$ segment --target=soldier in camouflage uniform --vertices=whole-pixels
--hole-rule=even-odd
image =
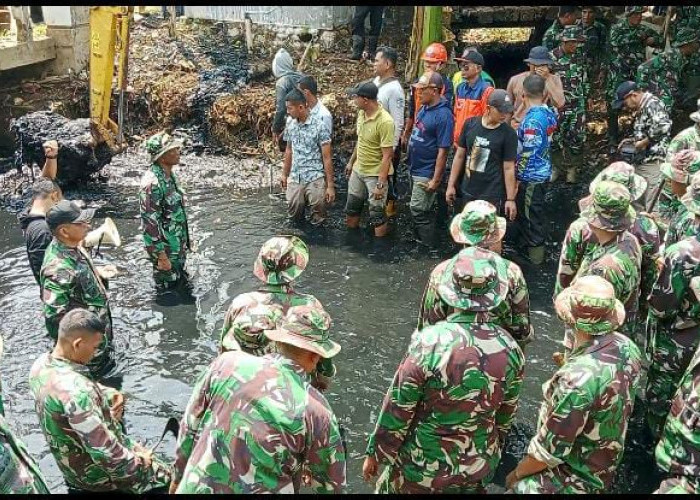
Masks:
[[[669,477],[662,482],[659,488],[655,493],[663,493],[668,494],[675,493],[700,494],[700,475],[697,468],[700,463],[700,426],[698,426],[698,416],[700,412],[700,350],[697,350],[680,382],[678,391],[676,393],[659,442],[656,448],[655,456],[659,468],[667,472]]]
[[[631,197],[629,190],[620,183],[611,181],[600,181],[595,185],[592,195],[580,201],[583,209],[579,218],[569,226],[562,245],[554,292],[554,299],[578,277],[590,274],[593,267],[600,270],[603,266],[599,263],[606,255],[618,264],[609,269],[608,279],[613,284],[617,299],[624,303],[627,316],[624,326],[624,332],[631,334],[635,330],[638,305],[638,296],[641,277],[642,250],[639,241],[629,231],[635,219],[636,215],[630,205]],[[566,328],[564,345],[568,352],[573,346],[573,332]]]
[[[185,265],[187,252],[190,248],[190,237],[184,203],[184,195],[172,168],[179,163],[181,143],[165,132],[161,132],[150,137],[146,142],[146,149],[150,153],[152,164],[142,177],[139,192],[139,202],[145,248],[154,267],[154,279],[159,290],[164,290],[180,284],[187,284]]]
[[[496,208],[491,204],[482,200],[476,200],[466,204],[462,212],[453,218],[450,227],[451,234],[455,242],[468,248],[475,246],[494,252],[494,260],[504,261],[507,267],[508,291],[506,298],[490,315],[499,317],[497,324],[509,332],[522,348],[533,339],[533,329],[530,321],[529,298],[529,291],[521,269],[518,265],[500,256],[502,240],[506,230],[506,222],[504,218],[498,217]],[[433,269],[423,293],[417,327],[418,331],[444,320],[454,312],[450,306],[440,298],[438,288],[451,258],[440,263]]]
[[[585,38],[584,45],[580,47],[580,51],[583,55],[585,68],[589,83],[597,82],[600,75],[601,66],[607,59],[607,51],[608,27],[602,22],[596,19],[598,12],[597,6],[584,5],[582,8],[582,16],[576,25],[580,27]],[[586,98],[590,97],[591,89],[591,85],[587,85],[587,93]]]
[[[679,90],[679,81],[690,56],[696,53],[699,47],[697,31],[682,29],[679,33],[670,50],[662,52],[639,65],[636,75],[636,82],[639,88],[646,90],[659,98],[670,112],[674,109]]]
[[[565,30],[565,28],[576,23],[578,15],[578,7],[574,6],[560,6],[558,12],[558,16],[544,34],[541,45],[546,47],[550,51],[557,47],[559,45],[561,33]]]
[[[660,249],[662,241],[659,228],[653,217],[645,212],[637,212],[633,225],[627,230],[638,239],[642,253],[638,318],[642,321],[646,318],[647,308],[647,298],[657,278],[657,262],[660,257]],[[599,173],[590,184],[589,190],[591,195],[600,181],[610,181],[620,183],[628,189],[632,201],[640,198],[647,188],[647,184],[643,177],[636,175],[632,166],[622,160],[611,164]],[[578,203],[582,211],[589,203],[583,200]],[[616,280],[605,278],[614,283]]]
[[[561,152],[564,169],[567,173],[567,182],[574,183],[576,179],[576,170],[579,162],[586,136],[585,120],[586,116],[586,98],[589,84],[584,61],[582,56],[577,49],[584,40],[581,29],[577,26],[566,26],[559,36],[560,45],[549,53],[554,62],[553,69],[561,78],[566,102],[560,112],[559,125],[553,135],[552,150]]]
[[[408,350],[385,397],[375,429],[369,438],[363,473],[367,481],[377,474],[379,462],[388,465],[377,481],[377,493],[483,493],[486,485],[490,483],[500,460],[501,451],[517,407],[523,377],[524,355],[509,333],[489,318],[506,299],[508,292],[507,263],[492,252],[473,246],[462,251],[449,262],[437,288],[441,297],[454,311],[447,319],[413,334]]]
[[[324,396],[310,384],[309,376],[321,358],[331,358],[340,351],[340,346],[329,339],[330,316],[318,305],[301,305],[291,307],[278,329],[267,331],[266,335],[278,344],[278,352],[256,357],[241,351],[230,351],[220,354],[197,381],[181,422],[176,454],[175,471],[171,492],[229,494],[254,493],[297,493],[302,477],[310,478],[309,483],[317,493],[339,493],[346,483],[346,459],[341,431],[335,416]]]
[[[681,198],[680,202],[683,207],[683,211],[679,211],[680,215],[674,220],[674,224],[670,225],[664,243],[666,248],[687,237],[694,236],[700,232],[700,172],[697,172],[691,176],[686,192]]]
[[[609,39],[609,60],[607,70],[606,93],[606,100],[609,104],[616,96],[616,90],[623,81],[634,80],[638,68],[646,59],[646,46],[661,46],[661,37],[651,28],[641,24],[644,8],[640,6],[627,6],[625,10],[625,16],[611,27]],[[611,145],[617,146],[618,140],[618,122],[619,112],[613,109],[609,114],[608,132]]]
[[[4,411],[0,406],[0,494],[46,494],[50,493],[45,480],[36,462],[28,452],[23,442],[14,435],[5,419]],[[0,359],[2,359],[4,342],[0,334]]]
[[[112,317],[107,293],[106,282],[86,251],[79,245],[89,230],[89,224],[94,214],[94,210],[81,210],[75,202],[64,200],[53,207],[47,214],[46,221],[54,236],[46,250],[43,264],[40,273],[40,288],[46,327],[51,338],[56,340],[58,336],[58,324],[68,311],[78,307],[87,309],[96,314],[106,324],[102,342],[97,353],[88,365],[91,375],[98,377],[106,375],[114,367]]]
[[[651,343],[650,347],[652,362],[648,371],[646,395],[648,405],[647,412],[647,422],[654,436],[658,436],[661,430],[668,411],[671,399],[676,390],[677,386],[697,348],[700,340],[700,308],[694,278],[700,277],[700,243],[696,234],[685,238],[664,249],[662,270],[649,298],[649,310],[648,327],[651,334]],[[696,201],[693,205],[693,211],[700,211],[700,204]]]
[[[624,321],[624,307],[616,298],[612,285],[598,276],[584,276],[577,279],[572,286],[557,296],[555,307],[560,318],[575,331],[576,345],[569,358],[543,387],[544,401],[539,412],[538,429],[528,448],[528,454],[506,478],[506,486],[516,493],[561,494],[601,493],[610,488],[617,467],[622,459],[627,429],[639,383],[641,367],[641,354],[637,346],[625,336],[615,331]]]
[[[298,293],[293,288],[293,283],[306,268],[309,258],[309,249],[302,239],[295,236],[280,236],[271,238],[263,244],[254,264],[254,275],[265,284],[260,290],[241,294],[235,297],[227,310],[220,338],[220,351],[239,350],[258,356],[274,352],[274,346],[265,335],[265,331],[274,329],[285,316],[291,306],[309,305],[322,308],[321,304],[313,295]],[[323,358],[319,363],[313,382],[315,387],[326,390],[336,370],[332,359]]]
[[[694,212],[689,214],[685,204],[681,201],[687,192],[692,176],[700,170],[700,151],[684,150],[672,156],[671,162],[666,162],[661,165],[661,171],[666,179],[664,189],[661,193],[659,204],[659,217],[666,228],[664,243],[667,248],[685,236],[694,235],[695,217]],[[692,197],[688,200],[692,202]]]
[[[678,36],[682,30],[687,29],[696,31],[700,30],[700,6],[694,5],[684,5],[682,6],[676,6],[675,9],[676,14],[674,22],[671,23],[670,28],[670,37],[673,42],[676,42]]]
[[[115,492],[142,493],[168,487],[172,469],[123,433],[122,421],[124,399],[120,392],[91,380],[85,365],[94,354],[106,326],[98,316],[84,309],[73,309],[60,321],[57,344],[52,352],[41,355],[32,365],[29,381],[40,425],[53,455],[69,489],[93,492]]]

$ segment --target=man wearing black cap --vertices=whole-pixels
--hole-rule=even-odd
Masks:
[[[664,161],[669,142],[672,123],[667,110],[658,97],[638,89],[636,83],[632,81],[626,81],[619,85],[616,92],[616,98],[611,105],[614,110],[626,109],[635,113],[635,119],[633,127],[633,138],[623,139],[617,149],[622,149],[627,143],[633,144],[635,153],[634,166],[636,172],[647,180],[647,189],[644,195],[633,203],[636,209],[651,212],[656,202],[661,184],[660,164]]]
[[[579,9],[575,6],[560,6],[557,19],[555,19],[550,27],[545,33],[542,40],[542,45],[546,47],[550,51],[555,49],[559,44],[559,36],[565,27],[576,23],[578,16]]]
[[[450,174],[446,196],[447,203],[451,205],[455,202],[457,188],[460,176],[464,178],[462,190],[465,194],[464,203],[479,199],[487,201],[494,205],[500,214],[504,213],[513,222],[517,213],[515,198],[517,190],[515,175],[515,164],[518,143],[517,134],[506,122],[513,109],[513,102],[504,89],[496,89],[489,96],[485,115],[474,117],[467,121],[460,135]],[[466,163],[469,175],[461,176]]]
[[[46,221],[53,235],[53,239],[46,250],[44,261],[40,273],[41,296],[47,330],[52,339],[57,340],[59,322],[68,311],[77,308],[85,308],[96,314],[106,325],[105,333],[96,356],[88,365],[93,375],[98,376],[104,375],[111,368],[110,357],[112,349],[112,318],[104,279],[85,250],[79,245],[89,231],[90,223],[94,215],[95,209],[82,210],[74,201],[62,200],[47,212]],[[109,270],[104,270],[106,277]]]
[[[482,70],[485,64],[483,56],[477,51],[469,50],[464,53],[462,58],[455,57],[455,61],[459,61],[462,75],[462,81],[455,89],[455,95],[454,114],[455,118],[454,139],[456,144],[466,121],[475,116],[482,116],[485,112],[489,96],[493,90],[493,85],[485,81],[482,76]]]
[[[531,74],[537,74],[545,79],[544,104],[557,109],[561,109],[565,103],[565,99],[562,82],[559,76],[552,72],[552,66],[554,62],[545,46],[536,46],[531,49],[528,58],[523,61],[528,64],[529,69],[510,78],[506,89],[510,97],[514,104],[514,110],[510,125],[516,130],[528,110],[527,101],[525,98],[523,84],[525,78]]]
[[[386,207],[388,188],[388,177],[393,171],[392,163],[394,140],[394,122],[391,116],[377,100],[378,88],[372,81],[366,81],[347,91],[359,109],[357,121],[357,143],[345,170],[346,175],[349,179],[346,209],[346,223],[349,228],[358,228],[365,201],[369,199],[370,225],[374,227],[375,236],[384,237],[388,230]]]

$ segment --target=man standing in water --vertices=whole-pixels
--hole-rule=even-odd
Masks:
[[[153,265],[156,288],[160,291],[165,291],[179,284],[187,285],[187,277],[185,266],[187,252],[190,248],[190,236],[184,204],[184,196],[172,168],[179,163],[182,143],[165,132],[161,132],[150,137],[146,142],[146,148],[151,156],[152,165],[142,176],[139,193],[139,203],[142,225],[142,232],[146,251]]]

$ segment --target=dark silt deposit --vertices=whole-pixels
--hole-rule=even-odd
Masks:
[[[45,159],[42,145],[45,141],[53,139],[57,140],[59,145],[58,160],[60,167],[58,177],[59,182],[72,183],[84,179],[97,172],[112,160],[112,154],[108,145],[104,143],[100,144],[93,148],[89,119],[83,118],[74,120],[70,120],[56,113],[48,111],[39,111],[22,116],[12,121],[10,128],[16,139],[15,165],[19,170],[24,165],[35,165],[43,166]]]

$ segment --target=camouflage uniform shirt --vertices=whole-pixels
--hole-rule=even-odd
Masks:
[[[700,494],[700,479],[697,468],[700,464],[700,427],[698,423],[700,416],[700,351],[697,351],[692,359],[675,395],[661,438],[656,448],[655,455],[658,466],[669,474],[669,478],[662,482],[656,493],[677,493]]]
[[[533,339],[532,334],[533,330],[530,320],[530,308],[528,287],[523,274],[518,265],[499,256],[507,263],[507,272],[509,280],[507,298],[496,311],[485,313],[467,313],[473,315],[482,322],[491,321],[508,331],[522,347]],[[433,269],[423,293],[417,327],[418,331],[444,320],[455,311],[441,299],[437,290],[442,275],[451,259],[442,262]]]
[[[0,494],[46,494],[50,493],[45,480],[38,466],[21,441],[15,437],[4,417],[0,415],[0,472]]]
[[[655,96],[646,91],[641,102],[639,111],[634,122],[633,129],[634,141],[640,141],[647,137],[651,142],[645,153],[645,162],[660,161],[664,159],[670,138],[670,134],[672,123],[667,110],[663,103]]]
[[[217,357],[197,382],[182,419],[177,446],[174,481],[179,482],[177,493],[241,494],[246,493],[293,493],[298,490],[298,479],[304,466],[311,473],[313,490],[319,493],[339,493],[346,483],[346,459],[338,421],[324,396],[310,385],[308,375],[294,362],[276,353],[255,357],[240,351],[229,351]]]
[[[555,19],[550,27],[548,28],[543,36],[542,43],[541,45],[546,47],[550,51],[557,47],[559,44],[559,38],[561,34],[565,27],[560,23],[558,19]]]
[[[564,107],[560,111],[559,126],[555,132],[553,140],[557,149],[570,151],[575,154],[581,153],[585,139],[585,130],[586,97],[588,93],[588,76],[583,59],[578,53],[566,54],[561,47],[557,47],[550,54],[554,62],[553,69],[559,76],[562,82],[565,99]]]
[[[646,59],[646,47],[645,40],[651,36],[654,40],[654,45],[659,46],[661,41],[659,35],[651,28],[644,25],[632,26],[626,16],[611,27],[609,39],[609,59],[607,85],[607,101],[612,103],[618,84],[628,80],[635,80],[637,69]]]
[[[476,321],[472,316],[456,313],[443,322],[414,333],[406,354],[385,397],[375,430],[369,438],[367,454],[389,465],[378,481],[377,490],[384,493],[451,493],[480,491],[492,478],[500,459],[501,449],[517,407],[523,377],[524,355],[510,335],[496,324]]]
[[[695,236],[700,230],[700,218],[694,213],[688,211],[682,203],[678,201],[682,209],[679,209],[677,214],[673,219],[666,233],[664,242],[665,248],[669,248],[672,245],[687,237]]]
[[[673,109],[679,86],[679,78],[686,62],[686,61],[678,48],[673,48],[663,52],[644,62],[638,67],[636,75],[636,82],[640,88],[644,89],[661,99],[668,110]]]
[[[87,367],[62,359],[55,358],[47,352],[37,359],[31,368],[29,383],[40,424],[50,449],[67,484],[74,488],[96,492],[119,491],[135,493],[142,493],[153,488],[168,486],[171,469],[155,457],[148,468],[141,457],[134,452],[135,443],[122,432],[121,425],[111,416],[110,405],[116,391],[89,379]]]
[[[627,428],[640,378],[641,354],[636,345],[626,337],[616,332],[610,332],[576,348],[567,361],[543,387],[544,399],[539,415],[537,432],[530,443],[527,454],[548,465],[547,469],[518,481],[513,488],[515,493],[565,494],[600,493],[611,486],[615,471],[622,458]]]

